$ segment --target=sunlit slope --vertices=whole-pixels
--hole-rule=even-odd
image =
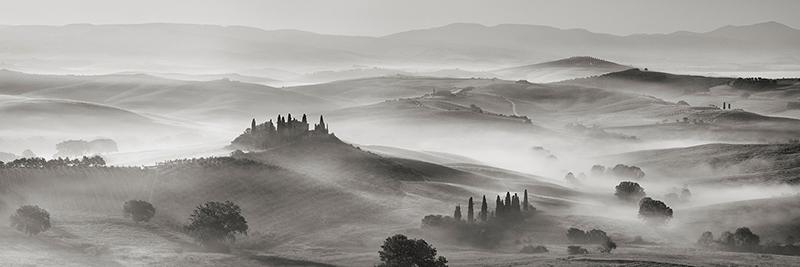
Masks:
[[[180,81],[160,78],[144,75],[65,76],[54,76],[32,75],[7,71],[0,71],[0,94],[20,95],[32,98],[57,98],[98,103],[145,113],[149,113],[203,122],[233,124],[234,118],[248,118],[255,114],[265,119],[280,113],[294,112],[299,113],[331,109],[337,106],[318,98],[262,85],[223,80],[206,82]]]
[[[800,145],[794,144],[711,144],[682,148],[640,151],[598,158],[603,162],[618,162],[638,166],[647,173],[651,172],[679,182],[690,182],[694,184],[762,185],[775,184],[800,184]]]
[[[542,83],[543,82],[552,82],[599,75],[624,70],[630,68],[613,62],[595,58],[583,56],[578,56],[559,60],[503,69],[491,71],[503,79],[518,80],[523,79],[532,82]]]

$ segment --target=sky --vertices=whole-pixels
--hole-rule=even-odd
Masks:
[[[269,30],[280,29],[295,29],[325,34],[373,36],[382,36],[409,30],[433,28],[453,23],[477,23],[489,26],[501,24],[526,24],[551,26],[562,29],[581,28],[594,32],[627,35],[639,33],[670,33],[682,30],[697,32],[707,32],[726,25],[747,25],[770,21],[775,21],[800,30],[800,1],[794,0],[557,0],[550,1],[538,0],[459,0],[338,0],[227,0],[223,1],[193,0],[22,0],[15,1],[0,0],[0,25],[62,25],[78,23],[104,24],[181,23],[250,26]]]

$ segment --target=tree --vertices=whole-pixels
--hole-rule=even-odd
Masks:
[[[386,239],[381,247],[382,249],[379,253],[381,263],[378,267],[404,267],[408,266],[429,267],[446,267],[447,259],[442,256],[436,257],[436,249],[421,239],[409,239],[405,236],[401,234],[397,234]]]
[[[238,233],[247,235],[248,226],[245,218],[241,216],[241,208],[237,205],[229,201],[221,202],[217,202],[209,201],[195,209],[191,215],[189,225],[184,226],[185,230],[194,238],[196,242],[207,247],[223,244],[228,241],[235,242],[235,238],[234,234]]]
[[[125,202],[123,206],[123,211],[124,217],[132,217],[133,222],[137,223],[142,222],[147,222],[154,217],[155,211],[156,211],[152,204],[145,201],[137,200],[131,200]]]
[[[22,157],[27,158],[31,158],[36,157],[36,154],[31,151],[30,149],[27,149],[22,152]]]
[[[110,139],[106,138],[96,139],[89,142],[89,151],[93,153],[100,154],[104,154],[113,153],[119,151],[117,148],[117,143]]]
[[[615,195],[622,200],[627,201],[636,201],[641,199],[647,195],[644,190],[638,183],[629,181],[624,181],[615,187],[616,189]]]
[[[454,219],[456,222],[460,222],[461,220],[461,211],[460,204],[457,204],[455,208],[454,215]]]
[[[484,194],[481,207],[481,211],[480,215],[481,219],[482,222],[486,222],[488,214],[488,208],[485,195]]]
[[[712,246],[710,245],[714,244],[714,237],[712,232],[708,231],[707,231],[703,233],[698,241],[697,240],[698,245],[705,246]]]
[[[51,227],[50,218],[50,214],[45,210],[37,206],[25,205],[17,209],[15,213],[10,217],[11,223],[11,227],[17,230],[25,233],[31,236],[46,231]]]
[[[571,242],[578,243],[583,243],[587,242],[587,233],[577,228],[569,228],[566,234],[568,238]]]
[[[668,222],[673,216],[673,210],[667,206],[664,202],[647,197],[644,197],[640,202],[639,214],[638,216],[646,221],[650,222],[654,224],[664,224]]]
[[[498,194],[496,201],[496,205],[495,212],[497,217],[498,217],[502,216],[504,207],[503,206],[502,200],[501,200],[499,195]]]
[[[70,140],[57,143],[55,148],[59,151],[53,157],[70,156],[82,156],[88,154],[91,150],[91,149],[87,141],[81,140]]]
[[[507,195],[506,195],[504,204],[503,206],[504,210],[504,214],[507,214],[511,212],[511,197],[510,192],[507,191]]]
[[[576,178],[572,172],[568,172],[565,176],[564,179],[568,182],[575,185],[579,185],[580,183],[580,181]]]
[[[523,209],[524,211],[528,211],[529,210],[528,193],[526,188],[524,191]]]
[[[736,230],[733,235],[733,242],[735,246],[747,251],[753,251],[758,249],[760,242],[760,238],[757,234],[752,233],[750,229],[746,227],[741,227]]]
[[[604,166],[600,165],[593,165],[590,171],[590,172],[593,176],[597,176],[601,175],[605,173],[606,169]]]
[[[637,166],[629,166],[621,164],[617,164],[616,166],[611,169],[611,171],[615,176],[620,177],[633,179],[638,180],[644,177],[645,173]]]
[[[617,248],[617,246],[615,242],[613,242],[611,238],[606,238],[605,240],[599,248],[598,246],[598,251],[602,253],[611,253],[612,250]]]
[[[474,207],[473,198],[471,197],[469,198],[468,207],[468,217],[467,221],[470,223],[472,223],[474,219]]]

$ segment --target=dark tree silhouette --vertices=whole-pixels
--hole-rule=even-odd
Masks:
[[[454,215],[453,217],[456,222],[460,222],[461,220],[461,211],[460,204],[457,204],[455,208]]]
[[[256,134],[256,122],[254,118],[253,117],[251,124],[251,134],[254,135]]]
[[[442,256],[436,257],[436,249],[421,239],[409,239],[405,236],[401,234],[397,234],[386,239],[381,247],[382,249],[379,253],[381,263],[378,267],[408,267],[412,266],[425,267],[446,267],[447,259]]]
[[[486,222],[488,214],[488,206],[487,204],[485,195],[484,194],[482,201],[480,216],[482,222]]]
[[[238,233],[247,235],[248,226],[245,218],[241,216],[241,208],[237,205],[229,201],[221,202],[217,202],[209,201],[195,209],[191,215],[189,224],[184,227],[187,232],[194,238],[196,242],[207,247],[215,246],[223,244],[229,241],[235,243],[235,238],[234,234]]]
[[[126,218],[130,216],[135,223],[143,222],[147,222],[154,217],[156,211],[152,204],[145,201],[137,200],[131,200],[125,202],[123,206],[123,213]]]
[[[611,238],[606,238],[604,242],[602,243],[600,247],[598,247],[598,251],[602,253],[611,253],[612,250],[617,248],[617,246],[615,242],[613,242]]]
[[[15,213],[10,218],[12,228],[25,233],[31,236],[46,231],[51,227],[50,214],[45,210],[37,206],[25,205],[17,209]]]
[[[667,206],[664,202],[647,197],[645,197],[640,201],[639,208],[639,217],[648,222],[655,224],[664,224],[668,222],[673,216],[673,210]]]
[[[505,198],[504,207],[503,205],[504,210],[504,214],[512,213],[511,212],[511,197],[510,192],[507,191],[507,194]]]
[[[615,176],[624,178],[628,178],[638,180],[644,177],[645,173],[637,166],[630,166],[619,164],[614,167],[611,171]]]
[[[523,209],[524,211],[528,211],[529,210],[528,193],[526,188],[524,191]]]
[[[511,207],[512,212],[517,213],[521,212],[520,204],[519,202],[519,198],[516,193],[515,194],[512,198]]]
[[[627,201],[637,201],[641,199],[647,195],[644,190],[638,183],[629,181],[624,181],[615,187],[616,189],[615,195],[622,200]]]
[[[472,223],[474,220],[474,207],[473,198],[471,197],[469,198],[468,207],[468,220],[467,218],[468,223]]]
[[[496,201],[496,205],[495,212],[497,217],[498,217],[502,216],[504,207],[503,206],[502,200],[501,200],[499,195],[498,194]],[[494,217],[494,216],[495,215],[491,216]]]

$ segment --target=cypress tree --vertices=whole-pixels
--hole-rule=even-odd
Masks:
[[[497,213],[498,218],[500,216],[501,216],[503,209],[503,204],[501,200],[499,195],[498,194],[496,201],[496,206],[495,210]],[[495,215],[491,216],[494,217],[494,216]]]
[[[482,202],[480,215],[481,219],[482,222],[486,222],[488,213],[488,208],[485,195],[484,194]]]
[[[523,209],[523,210],[528,211],[529,208],[528,197],[527,189],[525,189],[524,192]]]
[[[471,196],[468,203],[468,217],[467,221],[470,223],[472,223],[474,219],[474,206],[473,199]]]
[[[516,193],[515,194],[512,198],[512,212],[515,213],[519,213],[520,211],[520,207],[519,198]]]
[[[507,191],[507,194],[505,198],[504,209],[504,214],[509,213],[510,213],[511,209],[511,197],[510,192]]]
[[[307,119],[306,114],[303,114],[302,118],[302,122],[305,123],[307,123]]]
[[[256,122],[254,118],[253,117],[251,124],[251,134],[254,135],[255,135],[256,131]]]
[[[454,218],[456,222],[460,222],[461,220],[461,213],[460,204],[457,204],[454,213]]]

